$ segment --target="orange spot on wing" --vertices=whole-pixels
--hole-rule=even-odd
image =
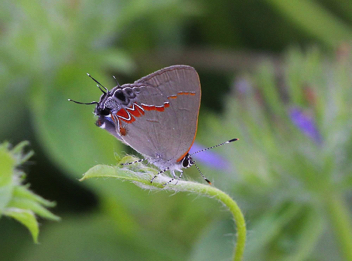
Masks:
[[[119,130],[118,130],[121,136],[125,136],[127,134],[127,130],[123,127],[120,125],[122,125],[121,118],[114,116],[116,115],[111,114],[111,118],[112,118],[115,124],[117,124],[118,127],[119,125]]]
[[[182,92],[178,92],[177,95],[174,95],[168,96],[168,99],[176,99],[178,95],[189,95],[193,96],[197,94],[194,92],[186,92],[180,91]]]
[[[121,136],[125,136],[127,133],[126,129],[122,127],[121,126],[119,131]]]
[[[195,93],[191,92],[179,92],[178,95],[193,95],[194,97]]]

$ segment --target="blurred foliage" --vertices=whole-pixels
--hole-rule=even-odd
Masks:
[[[120,83],[130,82],[157,69],[177,63],[193,65],[199,72],[202,84],[203,97],[197,141],[210,146],[234,137],[240,138],[239,142],[216,149],[232,163],[233,171],[225,172],[200,166],[207,177],[238,201],[245,212],[250,231],[245,260],[347,260],[351,255],[351,217],[346,197],[350,197],[351,181],[351,60],[348,43],[351,39],[352,7],[349,0],[291,1],[169,0],[39,1],[4,1],[0,2],[0,107],[2,114],[0,129],[0,141],[7,140],[14,144],[28,138],[37,154],[28,177],[35,192],[58,202],[58,211],[63,220],[59,223],[43,223],[39,247],[33,244],[11,220],[0,219],[0,241],[0,260],[217,260],[231,256],[233,235],[224,234],[234,231],[229,215],[211,200],[179,194],[169,197],[165,192],[149,193],[130,184],[109,180],[91,180],[80,185],[76,179],[95,164],[115,164],[114,153],[123,154],[126,149],[112,137],[94,126],[93,108],[67,103],[68,98],[86,101],[98,99],[99,91],[87,76],[87,72],[111,89],[114,83],[111,75],[116,75]],[[197,170],[189,169],[187,176],[198,178]],[[301,51],[296,50],[286,51],[291,45],[303,47]],[[96,207],[92,194],[100,202]]]
[[[59,221],[59,218],[48,211],[45,207],[52,207],[56,204],[46,200],[30,191],[27,185],[22,184],[25,174],[20,168],[33,154],[31,151],[26,154],[23,153],[23,149],[27,144],[27,142],[22,142],[12,149],[10,149],[10,145],[6,143],[0,144],[0,163],[1,161],[0,170],[0,217],[4,215],[12,218],[18,221],[28,228],[33,238],[34,242],[38,242],[39,226],[35,214],[43,218]]]
[[[248,243],[247,260],[308,260],[332,260],[323,256],[332,249],[320,245],[324,237],[331,237],[332,230],[340,246],[341,258],[351,259],[352,231],[350,212],[345,197],[350,196],[352,167],[350,159],[352,132],[351,108],[352,87],[350,46],[342,46],[334,59],[326,59],[316,48],[304,54],[292,49],[286,56],[284,69],[278,78],[274,67],[269,63],[263,64],[253,76],[244,75],[236,80],[232,94],[227,100],[226,114],[221,118],[215,115],[207,118],[207,122],[202,128],[207,129],[211,136],[206,135],[207,143],[212,144],[219,136],[225,138],[223,133],[236,133],[241,139],[236,146],[226,147],[228,157],[236,171],[235,176],[228,176],[217,181],[217,185],[233,192],[237,199],[242,198],[242,205],[250,222],[250,228],[253,232]]]

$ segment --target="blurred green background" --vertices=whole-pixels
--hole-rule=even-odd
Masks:
[[[36,155],[24,167],[32,190],[47,199],[58,202],[51,211],[63,219],[59,222],[41,220],[39,244],[34,244],[26,228],[6,217],[0,219],[0,260],[222,260],[230,260],[236,233],[231,217],[221,205],[213,200],[180,193],[171,196],[165,192],[152,193],[125,182],[114,180],[91,180],[81,183],[77,180],[95,164],[115,164],[114,153],[121,155],[133,152],[94,124],[93,108],[69,103],[68,98],[88,102],[99,99],[100,92],[86,75],[87,71],[109,89],[115,85],[112,75],[116,76],[120,84],[128,83],[163,67],[175,64],[189,64],[198,70],[202,85],[202,102],[196,141],[198,145],[211,146],[235,137],[241,140],[214,150],[210,157],[197,158],[202,171],[214,184],[237,200],[246,217],[249,232],[244,260],[352,260],[351,198],[352,178],[352,70],[350,41],[352,37],[352,6],[349,0],[282,1],[194,0],[123,0],[7,1],[0,2],[0,142],[7,141],[15,144],[28,139]],[[203,182],[195,168],[186,170],[186,177]],[[215,155],[229,164],[229,168],[211,165]]]

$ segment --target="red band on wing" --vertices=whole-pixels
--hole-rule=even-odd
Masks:
[[[165,108],[171,107],[170,106],[169,102],[164,102],[164,105],[158,106],[152,105],[148,105],[142,104],[143,109],[147,111],[151,111],[155,110],[156,111],[162,112],[166,109]]]
[[[122,125],[121,121],[123,121],[127,123],[131,123],[135,121],[136,120],[135,118],[145,115],[145,111],[154,111],[163,112],[166,108],[170,107],[170,103],[168,102],[164,102],[164,105],[157,106],[153,105],[142,104],[140,105],[136,103],[133,103],[130,107],[125,109],[123,108],[121,109],[117,112],[115,117],[111,114],[112,118],[116,124],[118,123],[120,135],[124,137],[127,133],[127,131],[124,127],[120,126]],[[178,92],[177,95],[173,95],[166,97],[169,99],[176,99],[178,94],[179,95],[191,95],[193,96],[197,93],[193,92]],[[182,155],[177,161],[178,162],[179,162],[186,156],[190,149],[189,147],[189,150]],[[192,146],[195,138],[195,136],[193,140],[191,146]],[[98,122],[99,125],[102,122]],[[118,122],[115,121],[117,120]]]
[[[135,117],[140,117],[141,115],[139,111],[137,110],[129,110],[129,113]]]
[[[154,111],[163,112],[166,108],[170,107],[170,103],[168,102],[164,102],[164,105],[156,106],[158,105],[152,105],[142,104],[140,105],[136,103],[133,103],[130,107],[125,109],[123,108],[119,110],[116,114],[120,120],[121,120],[127,123],[131,123],[135,121],[136,120],[135,118],[139,117],[145,114],[144,110],[145,111]],[[178,95],[191,95],[193,96],[197,93],[193,92],[179,92],[175,95],[168,96],[168,99],[176,99]]]
[[[163,106],[155,106],[155,110],[161,112],[163,112],[165,109],[165,107]]]
[[[127,123],[131,123],[135,121],[137,117],[143,116],[145,114],[144,110],[149,111],[155,111],[162,112],[166,109],[164,108],[170,107],[170,106],[169,102],[164,102],[164,105],[159,106],[151,105],[147,105],[141,104],[143,105],[137,105],[139,104],[135,103],[128,108],[124,109],[124,108],[121,109],[116,113],[116,117],[117,115],[120,121],[121,120]]]
[[[139,112],[141,114],[139,115],[144,115],[145,113],[143,109],[137,104],[135,102],[136,108]]]
[[[172,95],[168,96],[168,99],[176,99],[177,97],[177,95],[186,95],[192,95],[193,96],[197,93],[193,92],[181,92],[183,91],[176,93],[178,94],[176,95]]]
[[[131,123],[135,121],[135,118],[131,115],[129,111],[127,111],[124,109],[120,109],[116,114],[120,120],[122,120],[128,123]]]
[[[116,114],[117,116],[122,117],[128,119],[130,118],[130,116],[128,112],[124,109],[120,109]]]
[[[142,105],[143,109],[147,111],[151,111],[156,110],[155,106],[153,105]]]
[[[143,110],[139,109],[138,106],[135,105],[135,102],[133,105],[128,108],[127,107],[128,112],[134,116],[135,117],[139,117],[144,114]]]

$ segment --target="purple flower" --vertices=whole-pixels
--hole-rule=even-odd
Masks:
[[[236,80],[234,84],[236,90],[241,94],[247,94],[252,88],[251,84],[250,83],[247,79],[243,78],[239,78],[241,79]]]
[[[231,166],[229,161],[228,161],[218,154],[212,151],[208,150],[196,154],[191,156],[195,159],[195,160],[200,162],[205,165],[212,168],[226,171],[230,169]],[[201,150],[206,148],[196,143],[194,143],[189,153],[191,154],[195,152]]]
[[[289,115],[294,125],[305,135],[311,139],[315,142],[319,144],[322,142],[322,138],[320,133],[316,125],[314,118],[306,113],[301,109],[297,107],[294,107],[289,110]]]

